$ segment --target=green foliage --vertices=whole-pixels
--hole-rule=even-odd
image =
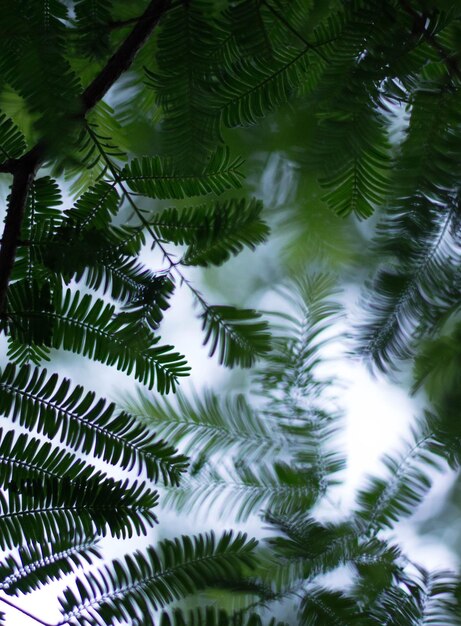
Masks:
[[[3,232],[0,243],[0,329],[6,348],[0,378],[0,518],[0,589],[10,596],[27,593],[83,569],[61,598],[62,624],[159,624],[163,626],[263,626],[345,624],[459,624],[461,584],[458,573],[430,571],[412,563],[387,535],[425,499],[435,471],[459,468],[459,325],[460,199],[459,192],[461,51],[458,1],[222,0],[0,0],[0,173],[7,188]],[[318,513],[342,478],[345,459],[335,437],[342,426],[335,379],[320,374],[342,319],[335,283],[328,272],[297,270],[297,279],[276,290],[282,312],[270,314],[271,326],[249,302],[212,304],[191,282],[192,267],[220,266],[241,253],[248,254],[270,237],[261,201],[251,197],[244,178],[269,143],[297,174],[307,172],[303,221],[321,211],[327,240],[332,217],[363,220],[375,214],[378,225],[361,268],[339,268],[356,285],[368,271],[361,322],[351,324],[358,353],[383,372],[414,359],[414,390],[426,389],[432,403],[422,413],[407,442],[384,458],[385,471],[361,488],[352,511],[341,520],[321,520]],[[161,340],[162,322],[181,286],[192,292],[208,353],[226,367],[252,368],[250,392],[225,394],[213,391],[164,399],[190,371],[183,355]],[[85,567],[99,556],[98,539],[108,535],[121,539],[147,534],[155,523],[159,498],[182,515],[214,513],[232,524],[260,515],[271,531],[262,544],[231,531],[170,539],[88,573]],[[64,352],[117,369],[142,385],[123,410],[41,366]],[[284,272],[278,249],[273,247],[263,282],[270,289]],[[348,588],[331,587],[324,577],[344,567],[352,574]],[[289,120],[292,143],[277,139],[281,121],[277,109]],[[265,144],[257,130],[235,129],[259,124],[266,117]],[[248,166],[235,148],[245,149],[251,145]]]
[[[148,397],[140,393],[126,402],[130,412],[153,426],[158,434],[175,444],[182,447],[187,455],[193,451],[197,458],[204,454],[205,458],[215,454],[223,458],[235,445],[241,455],[251,462],[256,457],[260,458],[288,445],[288,441],[281,434],[278,442],[273,436],[271,427],[249,403],[243,394],[228,398],[223,398],[211,391],[206,391],[201,397],[195,394],[192,400],[179,391],[177,392],[174,405],[165,399],[161,400],[153,396]]]
[[[258,588],[259,601],[245,604],[247,611],[257,609],[263,619],[265,608],[297,596],[296,617],[288,623],[322,625],[334,620],[339,624],[382,624],[390,616],[394,624],[405,625],[420,623],[459,623],[458,595],[459,576],[453,572],[430,572],[415,566],[384,532],[388,528],[393,531],[403,518],[413,513],[429,490],[434,472],[443,470],[447,465],[459,468],[459,421],[446,414],[446,408],[458,406],[458,398],[451,396],[437,406],[437,411],[424,414],[402,451],[383,458],[387,474],[369,478],[367,485],[359,491],[355,507],[344,520],[318,521],[314,512],[330,497],[331,489],[338,481],[336,474],[343,466],[341,454],[332,447],[332,435],[339,428],[338,413],[333,402],[334,381],[318,376],[323,353],[334,338],[329,330],[332,323],[338,320],[341,310],[333,298],[336,286],[327,274],[315,274],[299,282],[296,297],[292,286],[289,300],[292,311],[275,317],[273,350],[265,356],[254,377],[253,395],[219,398],[209,392],[191,402],[179,395],[176,405],[141,395],[127,403],[129,407],[180,445],[183,441],[191,458],[191,471],[178,489],[168,488],[166,502],[181,512],[220,516],[240,522],[259,512],[270,531],[260,552],[261,560],[254,580],[241,582],[248,594]],[[347,589],[332,589],[324,585],[324,575],[336,573],[346,566],[352,573]]]
[[[175,208],[167,209],[152,219],[150,223],[159,238],[188,246],[183,259],[184,264],[206,266],[210,264],[220,265],[229,259],[230,255],[235,255],[242,251],[244,246],[253,249],[259,244],[265,241],[269,233],[267,226],[261,219],[262,203],[256,200],[247,201],[243,200],[232,200],[225,202],[218,202],[208,205],[201,205],[188,208],[179,211]]]
[[[215,152],[201,172],[194,174],[183,174],[177,167],[172,159],[159,157],[149,158],[145,157],[141,160],[134,160],[121,171],[120,178],[134,191],[147,197],[165,199],[174,198],[178,199],[214,193],[219,194],[225,191],[239,186],[242,175],[238,168],[242,165],[240,159],[232,159],[227,151],[221,150]]]
[[[25,139],[20,131],[10,119],[3,114],[0,115],[0,141],[1,161],[3,162],[9,159],[13,159],[19,157],[24,153],[26,146]]]
[[[82,567],[91,563],[95,557],[101,557],[97,544],[91,539],[82,540],[80,543],[77,536],[73,541],[70,537],[56,541],[53,545],[29,543],[19,548],[18,557],[8,555],[1,567],[0,581],[0,589],[10,595],[17,595],[21,593],[27,593],[36,589],[53,580],[59,580],[62,575],[72,573],[75,567]]]
[[[233,367],[237,365],[248,367],[254,363],[256,356],[263,354],[268,350],[269,341],[268,327],[266,322],[261,320],[261,315],[253,310],[238,309],[234,307],[221,305],[208,305],[200,300],[203,310],[200,316],[202,323],[202,328],[205,332],[204,345],[210,343],[208,355],[213,356],[217,350],[219,357],[219,362],[228,367]]]
[[[65,590],[61,603],[63,615],[62,624],[78,624],[82,613],[86,623],[93,624],[100,623],[101,617],[107,624],[117,616],[127,619],[142,615],[145,624],[155,624],[151,611],[163,607],[174,599],[182,598],[206,587],[218,585],[220,580],[238,580],[242,567],[252,567],[254,563],[253,551],[257,542],[253,540],[247,541],[245,534],[224,533],[219,540],[212,533],[161,542],[158,549],[149,548],[145,555],[138,552],[126,558],[124,563],[115,561],[104,569],[87,577],[85,583],[79,582],[77,594],[69,589]]]
[[[175,3],[164,22],[158,36],[156,60],[157,68],[155,73],[146,71],[156,95],[156,99],[163,112],[162,127],[165,152],[174,156],[180,166],[189,173],[200,173],[201,165],[205,163],[221,141],[219,129],[219,110],[210,106],[207,96],[210,89],[209,69],[210,65],[209,52],[213,45],[213,37],[216,37],[207,17],[213,10],[212,2],[206,1],[189,3]]]

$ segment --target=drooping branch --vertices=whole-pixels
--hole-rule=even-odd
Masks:
[[[19,242],[21,228],[30,189],[34,180],[36,173],[46,159],[46,145],[45,141],[41,141],[20,159],[10,159],[1,167],[0,171],[13,174],[13,182],[7,208],[0,248],[0,317],[5,315],[7,292]],[[124,72],[128,70],[137,54],[149,37],[161,17],[169,7],[170,0],[152,0],[131,32],[94,79],[81,95],[81,116],[84,117],[104,96]]]

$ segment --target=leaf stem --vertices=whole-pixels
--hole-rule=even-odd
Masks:
[[[41,626],[55,626],[55,624],[52,624],[43,620],[36,616],[35,616],[26,610],[16,605],[9,600],[5,598],[0,596],[0,601],[3,602],[13,608],[22,613],[31,619],[36,621],[38,623],[43,625]]]

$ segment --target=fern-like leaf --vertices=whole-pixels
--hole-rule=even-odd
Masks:
[[[24,152],[26,148],[26,142],[24,137],[21,132],[13,122],[5,114],[1,113],[0,116],[0,164],[10,159],[15,159],[21,156]]]
[[[20,593],[27,593],[39,589],[49,582],[59,580],[62,576],[74,572],[76,568],[81,568],[91,564],[95,558],[101,557],[97,544],[94,539],[88,538],[79,541],[78,536],[72,540],[68,538],[60,539],[55,543],[49,545],[30,542],[26,545],[19,548],[18,556],[8,555],[0,567],[0,589],[10,595],[16,595]]]
[[[173,347],[158,345],[160,339],[154,336],[144,327],[133,328],[124,315],[115,316],[115,307],[99,299],[95,300],[88,294],[82,295],[67,289],[62,298],[59,288],[53,294],[53,306],[38,306],[36,302],[30,302],[30,290],[16,282],[10,291],[11,317],[14,322],[10,324],[10,333],[14,339],[29,342],[31,327],[35,334],[40,333],[36,343],[40,343],[39,338],[47,346],[74,352],[108,365],[113,365],[118,369],[129,374],[133,373],[136,379],[151,388],[156,384],[158,391],[164,393],[174,390],[179,377],[188,375],[189,369],[182,355],[173,351]],[[24,322],[28,327],[24,329]]]
[[[367,626],[369,623],[367,617],[361,612],[358,602],[353,598],[340,591],[332,591],[322,587],[316,586],[308,589],[305,594],[301,603],[299,614],[299,622],[301,626],[323,626],[327,624],[334,624],[337,626],[348,626],[352,623],[358,626]]]
[[[360,218],[366,218],[373,214],[376,208],[382,206],[387,196],[389,181],[389,172],[391,164],[390,153],[390,146],[383,116],[372,110],[368,111],[361,109],[346,114],[342,108],[338,113],[329,112],[319,123],[320,140],[322,147],[316,157],[324,166],[325,173],[320,177],[320,183],[326,192],[323,198],[337,215],[346,216],[353,212]]]
[[[215,152],[201,172],[193,175],[186,175],[180,171],[171,159],[158,157],[135,159],[123,168],[120,175],[120,179],[126,182],[131,189],[139,194],[154,198],[180,198],[211,194],[209,193],[219,194],[227,190],[240,187],[242,175],[240,171],[241,159],[231,160],[228,150],[220,150]]]
[[[253,124],[273,109],[292,98],[306,79],[310,68],[309,48],[300,49],[286,46],[282,49],[274,50],[273,58],[269,64],[266,59],[243,59],[236,63],[229,73],[224,73],[220,78],[216,96],[217,103],[222,107],[224,123],[229,126],[237,126]]]
[[[245,246],[251,249],[266,240],[268,233],[268,228],[261,219],[262,203],[255,200],[232,200],[197,206],[179,211],[174,208],[168,209],[151,219],[150,223],[157,235],[164,240],[179,244],[186,244],[188,247],[183,258],[183,263],[190,265],[199,265],[206,266],[210,264],[219,265],[227,261],[230,256],[238,254]]]
[[[131,537],[134,533],[143,534],[158,520],[151,509],[156,506],[158,499],[158,492],[147,490],[144,484],[117,482],[108,479],[102,482],[88,481],[81,484],[62,480],[49,480],[40,485],[12,485],[8,491],[8,497],[0,493],[0,545],[3,549],[23,545],[26,540],[55,543],[63,536],[87,536],[111,534],[120,538]]]
[[[219,129],[219,111],[210,107],[209,91],[214,60],[208,51],[213,49],[213,31],[207,18],[213,9],[211,3],[200,0],[188,5],[179,2],[168,13],[158,36],[156,60],[157,64],[156,72],[148,72],[149,81],[155,89],[157,102],[161,106],[163,113],[162,133],[161,135],[167,154],[173,157],[184,172],[197,174],[221,141]]]
[[[180,511],[198,513],[207,507],[219,515],[227,518],[231,516],[237,521],[246,521],[250,515],[257,513],[263,508],[283,514],[311,508],[318,498],[321,486],[317,477],[312,469],[294,467],[282,462],[276,462],[271,466],[262,464],[257,468],[253,468],[240,461],[227,471],[221,467],[219,471],[206,466],[199,470],[196,475],[186,478],[178,489],[169,489],[164,500],[165,504]]]
[[[5,367],[0,378],[0,412],[29,430],[35,429],[50,438],[59,434],[61,441],[74,449],[129,470],[136,468],[138,475],[145,470],[149,479],[156,481],[161,477],[167,484],[177,484],[187,464],[187,458],[177,454],[175,449],[164,442],[126,413],[115,413],[115,404],[107,404],[103,399],[95,400],[95,393],[85,391],[80,385],[72,388],[68,379],[60,379],[56,374],[48,375],[47,371],[25,366],[17,369],[10,364]]]
[[[233,367],[237,365],[244,367],[251,367],[258,356],[265,354],[269,349],[269,335],[267,322],[261,320],[261,315],[256,311],[249,309],[238,309],[232,306],[216,305],[208,305],[201,300],[203,311],[200,316],[205,334],[204,345],[209,345],[209,355],[213,356],[217,350],[219,362],[228,367]]]
[[[450,448],[444,448],[438,430],[437,420],[428,415],[426,421],[413,431],[412,441],[408,442],[403,452],[399,454],[385,456],[384,461],[388,471],[388,477],[371,479],[368,486],[360,491],[358,495],[358,502],[360,506],[357,512],[358,516],[365,523],[367,528],[374,532],[386,526],[390,527],[404,515],[411,514],[431,487],[432,479],[428,469],[442,470],[444,466],[443,459],[454,460]]]
[[[223,398],[210,391],[189,399],[178,390],[174,404],[139,391],[138,396],[122,400],[123,404],[130,413],[139,417],[144,422],[154,427],[156,432],[173,444],[181,446],[186,454],[193,454],[194,459],[216,455],[220,458],[232,451],[249,461],[256,457],[260,459],[268,454],[272,455],[287,447],[289,443],[282,433],[277,432],[275,425],[267,420],[255,410],[241,394],[228,398]]]
[[[75,4],[75,17],[76,31],[74,35],[78,52],[86,57],[102,58],[110,49],[109,30],[108,26],[111,18],[112,0],[78,0]]]
[[[143,616],[143,624],[154,625],[152,612],[169,604],[173,601],[209,587],[217,587],[221,580],[240,580],[242,569],[255,566],[254,549],[257,543],[253,540],[247,541],[245,534],[226,532],[217,541],[213,533],[162,541],[156,550],[148,548],[145,555],[139,552],[125,558],[124,562],[117,561],[96,573],[88,575],[85,581],[77,580],[77,592],[66,588],[61,603],[63,615],[61,624],[79,624],[83,618],[87,624],[111,624],[115,617],[132,620],[134,616]]]

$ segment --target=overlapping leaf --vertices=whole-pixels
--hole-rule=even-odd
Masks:
[[[159,157],[145,157],[141,159],[134,159],[121,170],[120,179],[126,182],[134,192],[154,198],[180,198],[204,195],[212,193],[219,194],[227,190],[240,187],[242,176],[240,170],[241,162],[239,158],[231,159],[228,150],[220,150],[215,152],[201,172],[190,175],[186,175],[179,170],[172,159]]]
[[[251,249],[266,240],[268,233],[268,228],[261,219],[262,203],[256,200],[238,200],[232,199],[225,201],[191,207],[180,211],[174,208],[168,209],[153,217],[150,223],[157,235],[164,240],[179,244],[186,244],[188,247],[183,258],[185,264],[206,266],[210,264],[219,265],[227,261],[230,256],[238,254],[245,246]]]
[[[145,555],[139,552],[125,558],[124,562],[114,561],[112,565],[86,577],[85,582],[78,580],[77,591],[66,589],[61,602],[63,616],[61,624],[77,624],[83,619],[90,624],[110,624],[116,616],[130,620],[134,616],[142,612],[144,624],[154,625],[154,611],[206,587],[219,586],[219,580],[240,580],[242,569],[255,566],[254,548],[257,542],[247,539],[245,534],[226,532],[217,540],[213,533],[162,541],[157,548],[148,548]]]
[[[161,477],[167,483],[177,484],[181,474],[185,469],[187,460],[184,456],[176,454],[176,450],[139,423],[131,416],[125,413],[116,413],[114,404],[108,404],[102,399],[97,400],[94,393],[85,391],[80,385],[72,388],[69,379],[60,379],[56,374],[48,375],[47,371],[25,366],[17,369],[10,364],[3,370],[0,381],[0,412],[29,430],[35,429],[49,438],[59,435],[61,441],[75,450],[83,452],[130,470],[135,469],[139,475],[144,470],[150,479],[156,481]]]

